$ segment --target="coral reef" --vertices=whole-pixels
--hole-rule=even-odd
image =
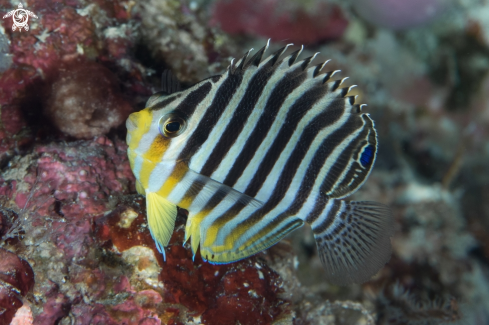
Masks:
[[[0,262],[0,309],[0,324],[13,322],[43,324],[263,324],[488,324],[489,296],[489,199],[489,59],[489,3],[476,0],[427,1],[356,0],[275,1],[135,1],[74,0],[58,2],[28,0],[24,6],[38,15],[27,32],[12,31],[10,19],[0,21]],[[358,85],[358,101],[368,103],[368,111],[376,122],[380,146],[376,167],[361,190],[350,199],[380,201],[392,208],[396,224],[391,261],[369,283],[341,288],[326,283],[310,229],[301,228],[284,241],[252,258],[226,265],[212,265],[193,255],[182,237],[187,212],[179,210],[177,226],[163,261],[147,228],[144,197],[136,195],[134,180],[126,157],[125,130],[121,124],[130,111],[141,109],[149,96],[159,89],[161,71],[171,69],[184,87],[225,69],[231,58],[262,45],[271,36],[273,49],[286,43],[306,44],[304,56],[319,52],[322,59],[333,59],[325,68],[340,70]],[[13,3],[0,0],[1,9],[12,10]]]

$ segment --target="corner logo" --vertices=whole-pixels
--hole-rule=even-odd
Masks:
[[[16,31],[18,28],[21,32],[23,27],[27,32],[29,30],[28,19],[29,15],[30,16],[37,19],[38,17],[32,12],[28,10],[24,9],[21,3],[19,3],[18,8],[18,9],[10,11],[10,12],[3,16],[3,19],[7,18],[11,16],[12,16],[13,21],[12,30]]]

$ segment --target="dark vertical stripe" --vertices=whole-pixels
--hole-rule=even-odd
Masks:
[[[165,97],[170,97],[165,99],[164,99],[151,106],[149,109],[151,111],[156,111],[161,109],[165,107],[174,101],[182,96],[182,95],[180,92],[179,94],[167,96],[163,95]]]
[[[293,134],[299,122],[316,101],[320,100],[326,93],[325,87],[318,87],[313,89],[299,98],[290,110],[282,127],[270,148],[267,152],[261,164],[252,180],[247,187],[245,194],[254,197],[262,186]],[[340,118],[344,111],[344,99],[337,99],[328,104],[324,111],[317,115],[308,126],[305,127],[302,134],[286,164],[288,172],[293,173],[302,160],[314,138],[321,129],[335,123]]]
[[[250,116],[268,81],[276,69],[276,66],[272,67],[268,63],[258,68],[259,69],[251,79],[245,92],[224,132],[207,160],[199,173],[209,176],[215,171],[223,159],[242,131],[249,116]]]
[[[338,169],[336,164],[348,163],[351,156],[351,148],[347,147],[343,152],[335,163],[335,166],[332,166],[331,170],[334,170],[334,173],[328,173],[320,187],[320,195],[316,204],[326,204],[328,200],[324,194],[324,193],[329,192],[325,190],[325,184],[334,183],[346,166],[346,165],[342,168]],[[292,215],[294,215],[298,213],[311,194],[312,189],[316,180],[314,177],[307,177],[302,182],[298,194],[295,198],[290,208],[287,212]],[[329,153],[324,160],[324,151],[323,147],[330,141],[326,138],[311,162],[305,175],[318,175],[325,162],[334,149],[335,148],[330,148],[326,151]],[[311,223],[318,217],[317,205],[310,214],[307,218],[308,218],[307,222]],[[357,140],[362,140],[362,133],[349,144],[353,147],[357,145]],[[323,155],[319,153],[323,151]],[[324,203],[320,203],[320,201],[324,201]],[[342,128],[348,126],[344,125]]]
[[[350,161],[355,155],[355,153],[371,132],[373,126],[369,118],[365,118],[363,115],[362,118],[365,122],[363,129],[358,136],[351,141],[348,145],[341,153],[338,158],[331,167],[330,171],[326,174],[322,185],[321,183],[320,191],[323,193],[327,193],[331,191],[338,185],[337,183],[338,179],[347,167]],[[363,174],[363,178],[365,178],[369,171],[362,168],[359,168],[367,172]],[[344,184],[348,184],[351,180],[353,176],[351,174],[350,177]],[[355,163],[351,166],[354,167]]]
[[[360,135],[350,141],[346,148],[342,151],[336,160],[331,167],[328,173],[326,174],[320,187],[320,191],[323,193],[328,193],[336,187],[338,179],[347,167],[353,154],[354,149],[358,146],[362,139],[362,136],[365,131],[364,129]]]
[[[321,214],[324,210],[327,205],[328,201],[325,196],[320,193],[319,196],[314,205],[314,207],[310,213],[306,216],[305,221],[310,224],[312,224]],[[299,205],[295,201],[290,210],[290,213],[295,215],[299,211],[302,204],[298,208]],[[332,209],[334,207],[334,203],[333,205]]]
[[[295,146],[284,167],[270,199],[260,209],[254,213],[246,220],[240,223],[237,227],[241,226],[245,223],[252,225],[256,224],[265,215],[273,209],[284,197],[299,166],[316,136],[320,130],[337,121],[344,111],[344,99],[337,101],[333,101],[319,114],[313,119],[305,129]],[[332,134],[325,140],[333,144],[339,142],[350,133],[344,130],[346,129],[350,130],[347,123],[352,123],[356,120],[352,119],[346,122],[347,127],[342,127]],[[243,206],[236,204],[224,214],[215,220],[216,223],[223,224],[231,220],[238,213],[243,209]],[[255,191],[250,193],[246,189],[245,194],[254,197],[258,191],[262,184]],[[264,159],[264,164],[273,164]],[[312,185],[315,179],[311,177]]]
[[[211,104],[206,110],[196,129],[187,142],[179,157],[180,160],[188,160],[200,147],[207,139],[211,131],[217,123],[220,117],[226,108],[240,84],[242,80],[242,75],[229,75],[216,92]]]
[[[204,82],[201,86],[194,90],[189,93],[180,103],[175,109],[185,114],[189,119],[192,116],[197,106],[204,100],[211,90],[212,86],[211,82]]]
[[[333,223],[336,216],[342,205],[342,201],[334,201],[332,206],[328,214],[326,215],[322,215],[323,219],[321,223],[316,226],[312,229],[315,234],[318,234],[329,228],[332,223]],[[322,206],[322,203],[318,202],[313,212],[315,214],[322,214],[324,211],[325,206]]]
[[[242,81],[243,74],[235,75],[230,75],[223,82],[216,92],[211,104],[206,110],[202,118],[191,137],[188,140],[184,148],[180,154],[179,159],[185,160],[189,160],[207,139],[212,129],[214,128]],[[199,183],[195,183],[185,192],[185,197],[193,200],[200,192],[204,188],[205,184]],[[216,199],[211,198],[209,204],[216,204]]]
[[[253,224],[259,221],[261,217],[277,206],[280,201],[284,198],[297,171],[309,148],[319,131],[328,125],[327,117],[331,112],[327,109],[316,117],[306,128],[295,147],[286,163],[273,192],[270,198],[261,209],[251,215],[249,219]],[[324,139],[322,144],[310,163],[306,172],[306,176],[302,182],[298,194],[295,198],[296,206],[302,206],[303,202],[307,199],[307,195],[303,195],[303,191],[309,194],[318,175],[319,171],[326,160],[332,152],[351,132],[354,127],[359,121],[357,116],[352,116],[347,120],[345,124]]]
[[[223,183],[229,186],[233,186],[242,174],[255,154],[258,148],[266,137],[280,109],[289,109],[281,107],[288,95],[305,81],[307,77],[307,72],[304,72],[300,66],[295,70],[285,75],[282,79],[274,88],[266,104],[262,114],[250,136],[246,142],[241,152],[238,156],[234,164],[228,173]]]

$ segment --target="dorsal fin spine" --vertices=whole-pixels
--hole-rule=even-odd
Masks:
[[[335,81],[333,84],[332,91],[336,91],[339,87],[340,86],[344,83],[345,80],[349,79],[349,77],[346,77]],[[345,94],[346,96],[347,89],[345,88],[346,90]]]
[[[281,55],[287,50],[289,46],[293,45],[293,43],[289,44],[288,44],[284,47],[280,49],[273,54],[273,58],[271,60],[271,65],[273,66],[278,62]]]
[[[327,72],[325,75],[325,76],[323,80],[323,84],[327,83],[334,75],[342,71],[340,70],[335,70],[333,71]]]
[[[298,50],[292,53],[290,58],[289,61],[289,67],[293,65],[296,61],[298,57],[301,53],[304,47],[303,46],[303,45],[300,46],[302,47]]]
[[[268,48],[270,43],[270,39],[269,39],[266,45],[262,48],[249,60],[249,64],[252,64],[256,66],[259,66],[262,60],[264,54]]]
[[[323,64],[318,64],[316,67],[314,72],[313,75],[314,78],[318,76],[319,75],[321,71],[327,63],[331,61],[332,60],[327,60],[322,63]]]
[[[347,94],[351,92],[350,91],[354,88],[358,86],[356,85],[352,85],[349,87],[348,88]]]
[[[353,97],[353,102],[350,104],[354,105],[356,103],[359,96],[360,95],[351,96]]]
[[[228,65],[228,70],[229,74],[233,74],[234,72],[234,68],[233,70],[234,64],[234,60],[236,59],[232,58],[229,67]]]
[[[251,49],[247,51],[241,59],[240,58],[239,64],[237,68],[237,70],[242,71],[246,68],[245,66],[245,63],[247,58],[251,51],[253,51],[253,48],[251,48]],[[247,67],[248,65],[249,64],[246,64]]]
[[[319,53],[320,52],[316,52],[314,55],[303,60],[303,62],[301,66],[303,71],[305,71],[313,60],[314,60]]]

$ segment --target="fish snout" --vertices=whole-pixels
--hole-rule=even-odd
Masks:
[[[126,121],[126,127],[129,133],[133,131],[137,128],[138,122],[138,116],[139,112],[137,112],[129,115],[128,119]]]

